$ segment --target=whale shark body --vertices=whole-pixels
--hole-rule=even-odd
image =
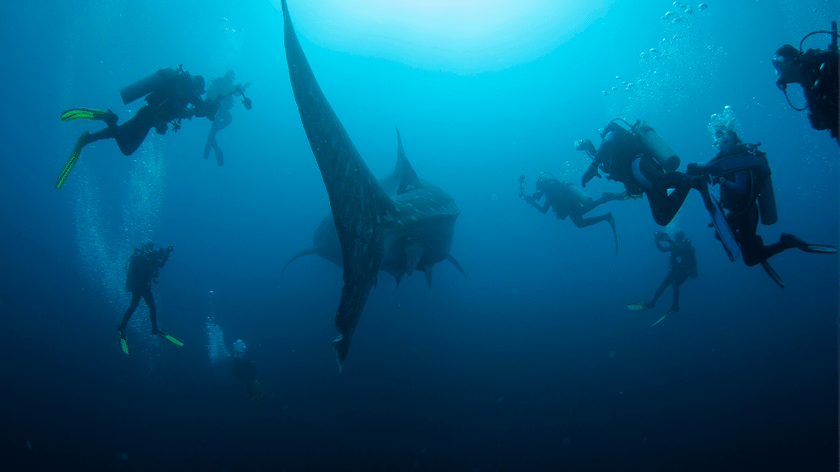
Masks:
[[[316,231],[315,246],[295,256],[317,253],[343,267],[344,284],[335,318],[335,326],[339,333],[333,344],[339,366],[343,367],[351,340],[370,291],[375,284],[379,269],[392,273],[398,283],[404,274],[410,275],[416,270],[424,271],[430,283],[433,265],[447,258],[463,273],[463,269],[449,254],[456,220],[460,212],[453,199],[438,187],[419,178],[405,156],[399,131],[397,164],[393,173],[380,181],[376,180],[357,150],[320,88],[298,40],[286,4],[283,0],[285,48],[291,84],[303,126],[321,173],[329,197],[333,228],[326,219]],[[334,241],[329,239],[337,235],[340,258]]]

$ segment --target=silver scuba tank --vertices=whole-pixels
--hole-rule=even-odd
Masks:
[[[176,70],[172,68],[160,69],[154,73],[135,82],[120,89],[120,93],[123,103],[126,105],[152,92],[157,88],[164,84],[168,80],[176,75]]]
[[[662,168],[666,172],[676,171],[680,164],[680,159],[670,147],[656,132],[653,128],[645,124],[641,124],[634,127],[634,134],[638,137],[641,144],[651,155]]]

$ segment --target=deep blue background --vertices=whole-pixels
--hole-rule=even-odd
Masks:
[[[301,259],[279,274],[285,260],[311,244],[312,233],[330,207],[291,93],[282,45],[282,15],[268,2],[6,2],[0,9],[4,90],[0,171],[0,268],[0,457],[15,470],[73,466],[126,470],[503,470],[601,470],[835,470],[837,466],[837,258],[790,251],[771,260],[788,287],[779,290],[760,268],[727,261],[698,197],[692,193],[671,229],[684,229],[697,248],[701,276],[682,285],[681,312],[651,328],[670,302],[670,290],[655,310],[630,314],[625,304],[649,298],[667,271],[667,260],[650,241],[656,227],[643,200],[607,204],[618,222],[619,254],[605,225],[582,229],[534,211],[518,198],[516,178],[524,172],[531,184],[541,170],[577,182],[589,162],[572,148],[573,139],[590,138],[612,117],[645,118],[687,163],[712,158],[709,115],[734,107],[746,141],[761,141],[772,165],[780,223],[758,229],[769,243],[785,230],[817,244],[838,242],[838,146],[825,132],[813,131],[777,90],[770,60],[774,51],[839,17],[836,1],[721,2],[674,23],[661,20],[671,3],[616,0],[600,19],[541,59],[495,71],[460,73],[319,48],[305,1],[290,4],[292,17],[310,18],[299,34],[319,82],[375,175],[388,174],[395,162],[395,124],[418,175],[449,191],[461,209],[452,250],[468,274],[464,278],[445,261],[436,268],[431,290],[421,275],[404,279],[399,287],[384,273],[368,301],[344,370],[339,375],[329,342],[335,335],[332,320],[342,282],[340,269],[317,257]],[[208,123],[197,119],[162,137],[153,134],[136,154],[126,158],[107,140],[87,147],[64,188],[54,190],[55,177],[79,133],[98,129],[100,123],[58,121],[60,111],[76,106],[110,107],[125,121],[139,105],[121,105],[117,89],[159,68],[182,63],[191,72],[213,78],[232,68],[241,82],[250,81],[254,109],[233,108],[234,123],[219,134],[227,165],[200,158]],[[120,353],[114,330],[129,299],[122,289],[124,260],[145,236],[176,248],[155,289],[160,326],[185,341],[183,349],[152,339],[143,306],[130,324],[131,357]],[[253,406],[225,361],[210,363],[206,325],[212,314],[229,344],[238,338],[262,347],[257,360],[266,395]],[[621,191],[617,182],[595,180],[587,192]],[[808,44],[825,48],[827,35]],[[654,47],[659,58],[639,57]]]

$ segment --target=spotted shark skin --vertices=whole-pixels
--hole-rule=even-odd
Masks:
[[[373,176],[320,88],[298,40],[288,12],[286,1],[282,0],[284,23],[284,43],[291,84],[303,126],[322,176],[328,195],[336,233],[340,244],[344,283],[335,317],[335,326],[340,335],[332,342],[340,370],[344,365],[352,338],[369,294],[375,283],[379,269],[394,269],[395,273],[411,275],[415,269],[423,270],[430,279],[432,265],[448,258],[462,271],[459,264],[449,254],[456,220],[460,212],[453,199],[437,186],[419,179],[405,156],[398,131],[398,156],[399,182],[389,182],[397,190],[390,192]]]

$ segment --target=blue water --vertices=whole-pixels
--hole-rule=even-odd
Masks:
[[[771,259],[787,288],[779,289],[760,268],[728,261],[696,192],[691,194],[668,231],[684,230],[697,249],[700,276],[682,285],[681,311],[651,328],[670,303],[669,289],[654,310],[630,313],[625,304],[649,299],[667,271],[668,261],[652,244],[655,225],[645,199],[610,203],[592,212],[611,211],[617,220],[620,253],[606,224],[580,229],[522,204],[516,179],[526,173],[529,191],[542,170],[578,183],[589,161],[571,145],[576,138],[598,139],[598,129],[615,117],[647,120],[686,162],[705,162],[715,154],[707,127],[711,115],[732,106],[746,141],[762,143],[772,167],[780,222],[758,230],[769,244],[785,230],[814,243],[838,244],[838,145],[825,131],[812,130],[804,113],[793,111],[777,88],[770,59],[780,44],[793,43],[840,16],[836,1],[713,2],[676,22],[661,17],[677,10],[669,1],[599,1],[571,20],[555,9],[543,16],[557,22],[557,32],[516,9],[551,8],[550,2],[494,4],[503,14],[459,13],[472,40],[459,38],[451,21],[437,34],[435,10],[393,28],[393,15],[381,19],[373,2],[360,2],[352,16],[324,2],[290,0],[291,17],[320,84],[372,172],[384,177],[395,165],[397,125],[416,174],[448,191],[461,210],[451,251],[467,271],[464,278],[446,261],[436,267],[430,289],[421,273],[397,283],[383,272],[367,303],[342,373],[338,372],[330,342],[336,335],[332,323],[342,284],[341,270],[315,255],[295,261],[281,277],[280,267],[307,246],[330,205],[293,99],[283,49],[282,14],[269,2],[137,2],[115,1],[7,2],[0,6],[4,96],[0,174],[0,220],[3,224],[0,281],[0,460],[4,470],[743,470],[836,470],[838,462],[837,257],[788,251]],[[126,121],[140,105],[120,103],[118,89],[154,71],[179,65],[211,79],[233,68],[240,82],[251,82],[252,111],[235,106],[232,124],[217,135],[227,161],[223,167],[201,157],[209,122],[194,118],[177,133],[151,134],[135,154],[126,158],[110,140],[88,145],[62,190],[52,186],[79,133],[99,129],[101,122],[59,122],[60,111],[79,106],[110,108]],[[132,355],[122,354],[114,331],[130,298],[124,290],[124,261],[146,237],[175,250],[154,288],[160,327],[184,341],[183,349],[151,336],[143,303],[128,326]],[[254,350],[264,394],[259,404],[250,403],[244,385],[231,374],[230,355],[238,338]],[[592,195],[623,189],[619,183],[597,178],[585,189]],[[482,30],[482,18],[502,19],[505,42]],[[819,35],[805,45],[825,48],[828,35]],[[795,85],[790,100],[804,103]]]

